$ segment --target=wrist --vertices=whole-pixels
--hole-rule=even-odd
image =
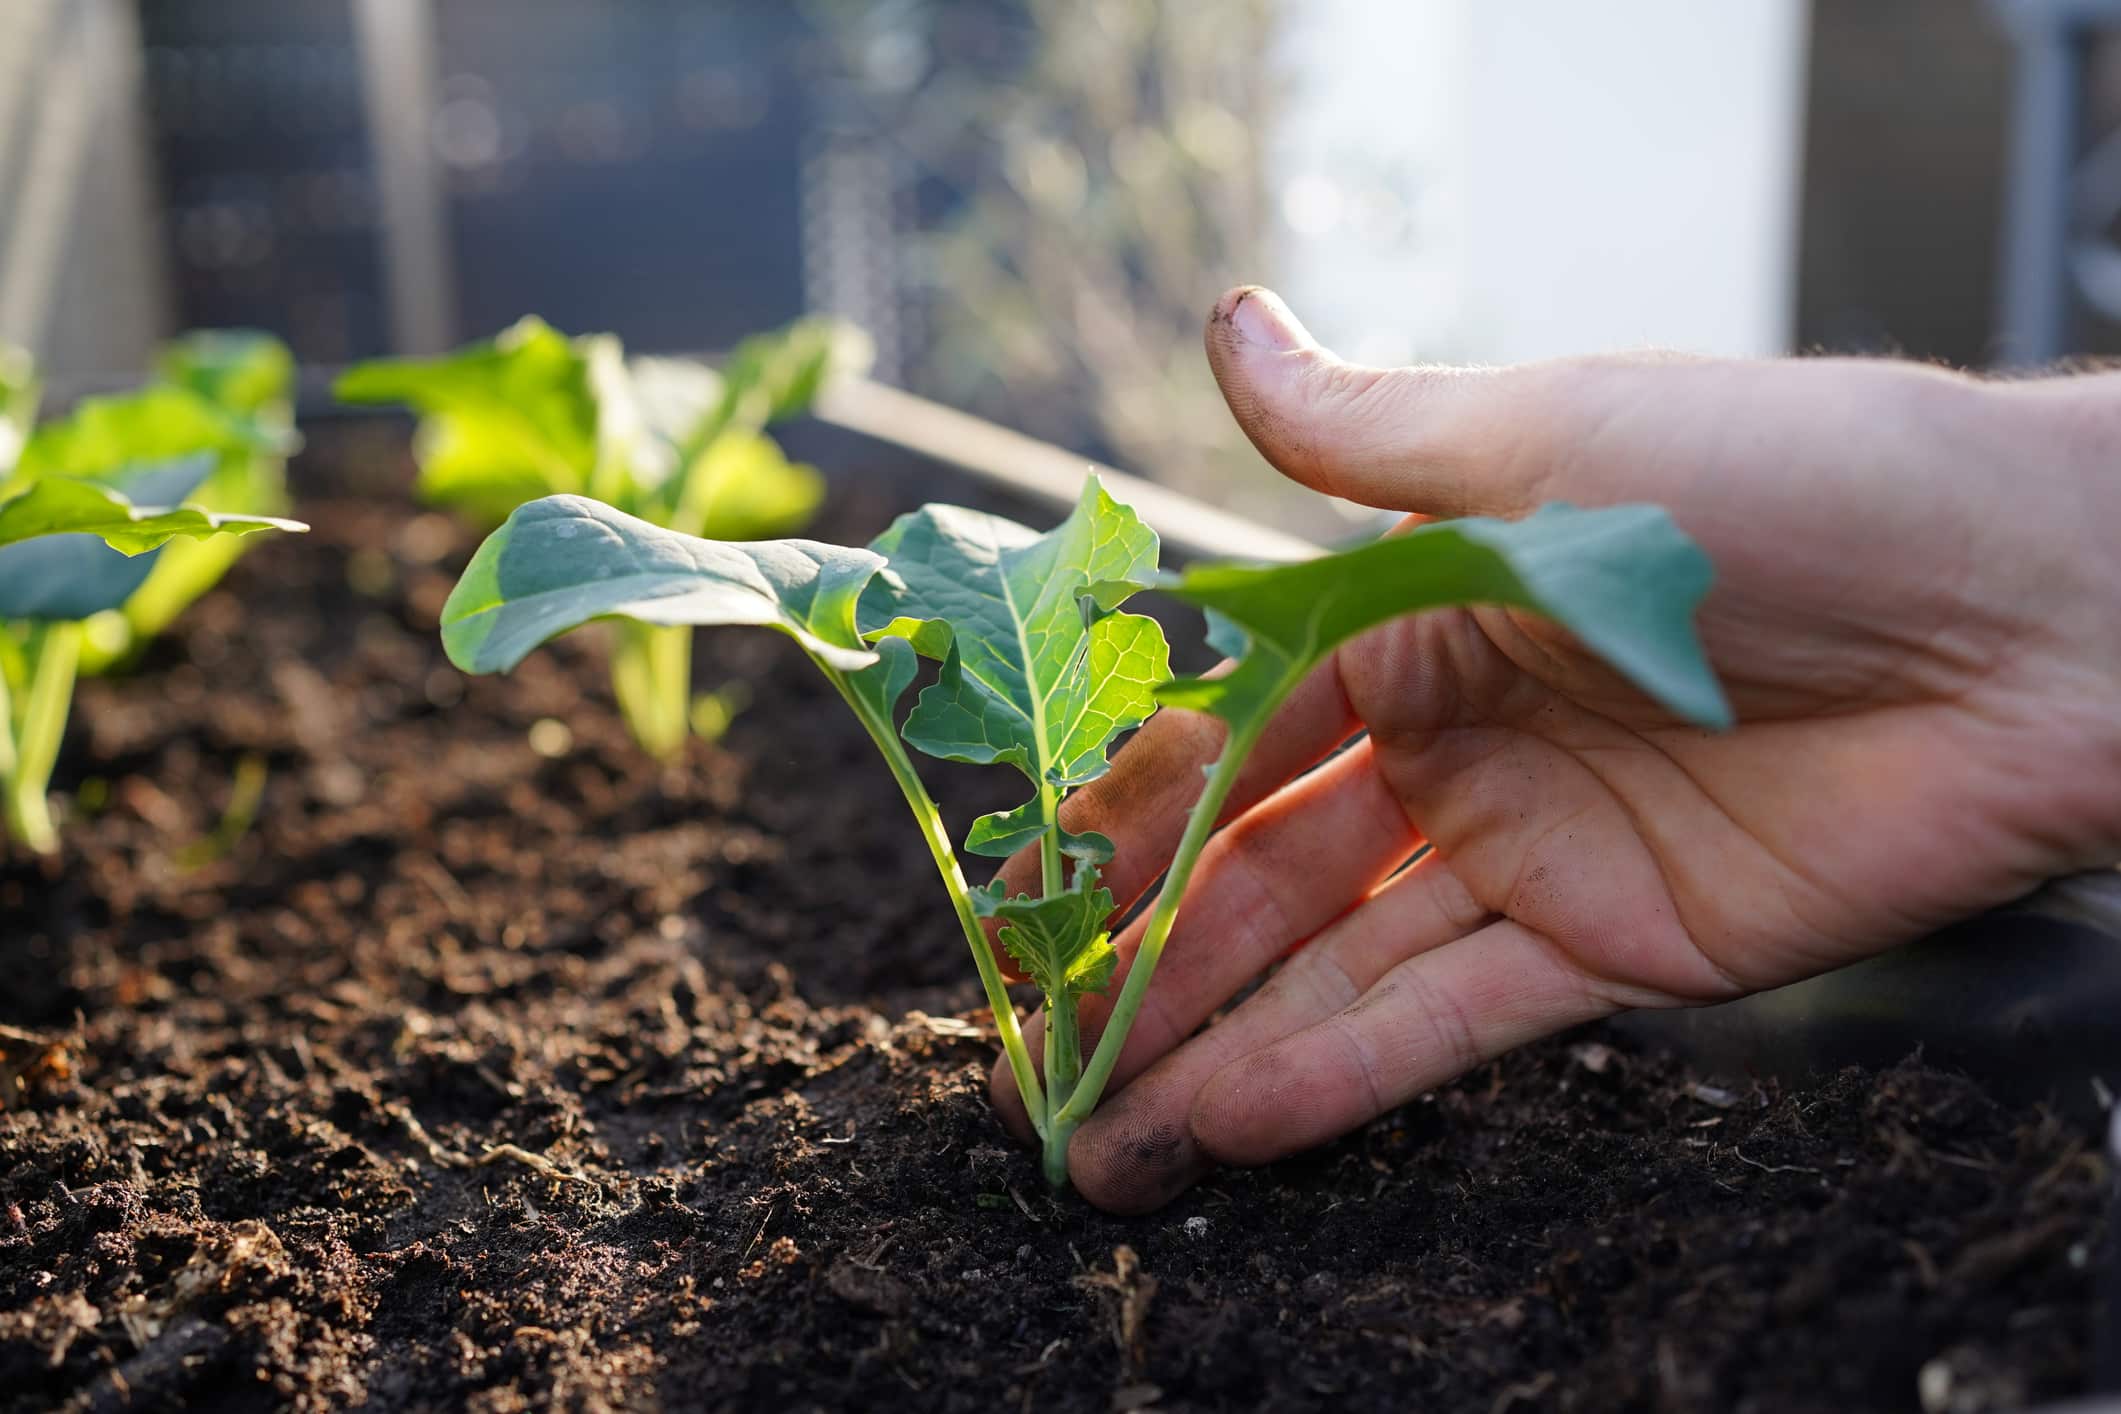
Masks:
[[[2121,861],[2121,373],[2111,372],[1992,385],[2011,410],[2006,432],[2016,455],[1997,479],[2005,494],[1996,518],[2016,529],[2005,550],[2034,567],[2044,592],[2035,597],[2050,675],[2043,686],[2060,718],[2075,728],[2062,734],[2083,780],[2085,836],[2071,842],[2083,847],[2082,864],[2093,868]]]

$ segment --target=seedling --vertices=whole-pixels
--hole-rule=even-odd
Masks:
[[[1481,518],[1431,524],[1360,548],[1282,567],[1207,565],[1160,577],[1157,536],[1091,479],[1071,516],[1047,534],[954,506],[929,506],[901,518],[865,549],[788,539],[735,545],[673,532],[580,496],[555,496],[526,504],[480,546],[443,611],[443,636],[450,658],[468,672],[506,671],[551,637],[602,616],[660,625],[750,624],[794,637],[840,693],[883,755],[933,856],[979,971],[1018,1088],[1044,1145],[1043,1170],[1056,1187],[1065,1182],[1067,1141],[1100,1099],[1174,923],[1189,878],[1244,761],[1280,702],[1342,641],[1400,614],[1458,604],[1496,604],[1551,617],[1670,711],[1708,727],[1727,725],[1730,712],[1692,632],[1692,614],[1711,578],[1707,559],[1657,507],[1546,508],[1516,523]],[[1095,1053],[1082,1057],[1075,1008],[1082,994],[1109,989],[1117,961],[1110,939],[1114,899],[1098,882],[1111,841],[1060,826],[1061,801],[1106,770],[1111,744],[1162,704],[1211,712],[1227,724],[1226,746],[1207,776]],[[1041,892],[1017,897],[967,884],[937,807],[911,766],[907,747],[949,760],[1013,765],[1034,792],[1021,806],[975,820],[964,843],[972,853],[1000,857],[1035,843],[1041,862]],[[1209,612],[1209,642],[1234,661],[1219,675],[1169,679],[1165,638],[1154,620],[1119,611],[1131,594],[1154,585]],[[1035,1072],[982,920],[999,920],[998,940],[1042,992],[1047,1010],[1044,1078]],[[941,664],[902,725],[895,718],[919,656]]]
[[[495,338],[434,359],[384,360],[356,366],[339,380],[335,393],[349,403],[406,403],[422,416],[416,439],[420,494],[490,527],[529,499],[552,493],[583,493],[666,529],[730,541],[785,534],[808,522],[822,495],[822,482],[811,467],[790,463],[765,428],[807,408],[826,378],[866,360],[862,336],[845,326],[813,319],[740,343],[720,372],[683,359],[628,356],[611,334],[572,338],[528,317]],[[624,620],[616,626],[611,669],[614,692],[635,739],[657,757],[675,757],[690,730],[691,629]]]
[[[156,378],[136,391],[82,399],[66,417],[46,422],[28,435],[12,477],[0,473],[0,490],[12,490],[50,476],[122,484],[140,468],[203,455],[210,457],[208,476],[183,496],[219,514],[271,517],[288,511],[284,461],[299,444],[292,425],[293,359],[282,343],[268,335],[247,331],[202,331],[183,336],[159,351]],[[125,666],[187,607],[218,583],[246,547],[240,537],[214,535],[205,539],[182,538],[154,558],[144,580],[119,607],[92,616],[81,631],[81,671],[92,673]]]
[[[48,787],[67,719],[81,657],[83,623],[102,613],[123,609],[153,578],[161,548],[174,537],[238,536],[262,529],[305,530],[302,524],[277,518],[215,512],[185,502],[215,471],[216,457],[205,452],[179,460],[131,467],[103,482],[46,476],[0,500],[0,727],[0,785],[7,834],[39,853],[54,852],[58,841],[49,810]]]

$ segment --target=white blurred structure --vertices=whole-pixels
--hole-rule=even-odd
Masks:
[[[138,93],[139,41],[134,8],[124,0],[7,0],[0,52],[0,342],[27,346],[48,374],[139,366],[156,338],[168,333],[165,285]]]
[[[1291,89],[1271,162],[1283,225],[1280,269],[1285,294],[1316,335],[1351,358],[1388,363],[1419,359],[1500,362],[1645,344],[1736,355],[1785,352],[1791,340],[1808,13],[1807,0],[1508,0],[1310,0],[1291,9],[1286,63]]]

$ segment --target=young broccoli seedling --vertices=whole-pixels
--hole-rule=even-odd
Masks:
[[[784,535],[808,522],[823,493],[814,469],[789,462],[766,427],[806,409],[827,377],[865,363],[867,347],[858,331],[830,321],[808,320],[742,342],[719,371],[684,359],[627,356],[614,335],[567,337],[533,316],[494,338],[437,358],[383,360],[355,366],[338,381],[335,394],[348,403],[409,405],[422,416],[416,438],[420,495],[490,527],[529,499],[552,493],[583,493],[664,528],[727,541]],[[691,629],[686,625],[616,624],[611,670],[615,696],[634,736],[651,754],[670,759],[682,748],[690,727]]]
[[[47,796],[80,664],[83,621],[123,607],[151,581],[165,543],[179,536],[199,540],[269,529],[304,531],[302,524],[272,517],[220,513],[184,501],[215,473],[216,458],[211,453],[126,468],[102,482],[50,475],[26,483],[0,501],[0,794],[7,834],[41,854],[58,847]]]
[[[135,469],[204,454],[211,458],[210,472],[184,497],[219,514],[278,517],[289,509],[284,463],[298,444],[292,421],[293,360],[285,346],[269,335],[248,331],[201,331],[182,336],[158,352],[155,379],[133,391],[83,399],[65,417],[46,422],[28,434],[12,478],[0,475],[0,488],[53,476],[120,483]],[[246,547],[241,537],[217,536],[180,539],[153,558],[151,571],[121,606],[93,616],[82,629],[81,672],[101,672],[129,663],[188,606],[218,583]]]
[[[551,637],[602,616],[666,625],[743,624],[774,628],[796,639],[850,705],[898,782],[945,884],[986,991],[1015,1080],[1044,1146],[1043,1169],[1054,1186],[1065,1182],[1067,1141],[1101,1098],[1178,912],[1188,880],[1246,757],[1279,704],[1340,642],[1398,615],[1447,605],[1498,604],[1552,617],[1670,711],[1710,727],[1727,724],[1730,712],[1693,636],[1692,614],[1711,577],[1706,558],[1657,507],[1546,508],[1517,523],[1478,519],[1433,524],[1364,547],[1284,567],[1198,566],[1172,579],[1157,575],[1157,537],[1092,479],[1070,517],[1047,534],[954,506],[930,506],[901,518],[866,549],[787,540],[732,544],[671,532],[580,496],[549,497],[523,506],[480,547],[443,611],[443,641],[453,661],[469,672],[505,671]],[[1228,724],[1227,745],[1207,776],[1095,1053],[1081,1056],[1076,1000],[1109,987],[1117,962],[1109,937],[1114,902],[1097,877],[1113,846],[1102,836],[1069,834],[1058,821],[1065,795],[1106,771],[1110,744],[1163,703],[1214,713]],[[1001,856],[1035,843],[1041,860],[1040,893],[1006,898],[1001,886],[969,888],[936,806],[912,768],[907,747],[950,760],[1014,765],[1034,792],[1022,805],[975,821],[964,844],[974,853]],[[1155,621],[1119,611],[1126,598],[1152,584],[1209,611],[1209,641],[1235,661],[1220,675],[1169,680],[1165,639]],[[1048,1024],[1043,1078],[1035,1072],[982,920],[999,919],[998,940],[1044,994]],[[919,655],[941,665],[901,725],[895,717]]]

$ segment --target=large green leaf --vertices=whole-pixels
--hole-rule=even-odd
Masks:
[[[304,530],[300,523],[273,518],[222,514],[187,505],[167,505],[189,495],[214,469],[211,454],[201,454],[178,461],[128,470],[122,491],[103,484],[65,478],[46,478],[0,503],[0,619],[76,620],[119,607],[149,578],[159,547],[174,536],[240,535],[263,529]],[[132,496],[160,504],[137,504]]]
[[[892,574],[875,582],[861,604],[866,636],[900,636],[943,665],[937,682],[923,691],[902,730],[908,744],[943,759],[1015,765],[1036,787],[1066,790],[1103,774],[1111,740],[1154,712],[1154,688],[1168,673],[1168,648],[1154,620],[1111,611],[1156,574],[1157,538],[1130,509],[1115,502],[1092,477],[1068,520],[1044,535],[1000,518],[949,506],[929,506],[901,518],[871,545],[890,560]],[[1021,808],[977,821],[966,847],[988,854],[1006,854],[1040,832],[1046,820]]]
[[[1589,511],[1555,503],[1516,523],[1482,518],[1434,523],[1345,552],[1294,564],[1264,568],[1221,565],[1192,567],[1169,586],[1171,593],[1206,608],[1221,621],[1217,644],[1239,661],[1220,677],[1179,679],[1158,690],[1160,702],[1214,712],[1242,730],[1259,725],[1289,691],[1336,646],[1362,631],[1409,612],[1453,605],[1492,604],[1530,610],[1557,621],[1626,678],[1678,716],[1715,729],[1730,725],[1731,711],[1695,637],[1693,615],[1713,576],[1707,556],[1658,507],[1638,504]],[[1243,634],[1242,644],[1227,637],[1232,628]]]
[[[403,403],[424,414],[419,436],[420,490],[429,500],[458,506],[474,516],[497,521],[522,502],[546,493],[585,491],[597,461],[597,418],[585,351],[574,341],[534,317],[523,319],[497,337],[436,358],[381,360],[358,365],[340,377],[334,393],[345,402],[370,404]]]
[[[982,917],[1001,920],[998,941],[1048,997],[1106,990],[1115,971],[1116,957],[1105,922],[1116,908],[1113,893],[1099,884],[1095,866],[1079,866],[1068,889],[1041,898],[1023,894],[1008,898],[1002,879],[972,893],[975,910]]]
[[[444,648],[459,667],[472,672],[506,671],[546,640],[599,617],[617,615],[657,624],[768,626],[788,634],[830,669],[851,674],[880,663],[880,654],[864,645],[855,624],[856,602],[885,561],[872,551],[794,540],[725,544],[670,531],[586,498],[562,495],[526,503],[482,543],[443,609]],[[902,689],[911,671],[911,655],[898,652],[886,669]]]

